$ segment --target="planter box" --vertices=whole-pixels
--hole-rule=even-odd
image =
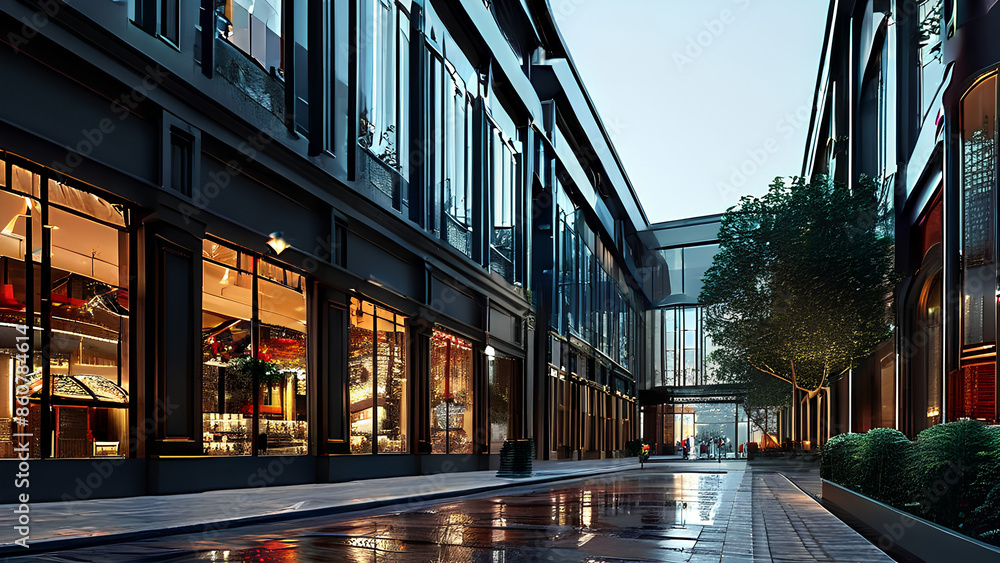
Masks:
[[[824,479],[822,483],[823,504],[835,512],[841,512],[857,520],[871,528],[878,536],[874,543],[885,552],[914,555],[926,561],[1000,561],[1000,549],[889,506]]]

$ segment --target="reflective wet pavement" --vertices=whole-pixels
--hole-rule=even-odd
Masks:
[[[545,561],[617,562],[624,561],[796,561],[811,560],[888,561],[886,557],[842,524],[778,473],[735,470],[721,472],[703,464],[648,464],[645,470],[633,470],[596,478],[522,487],[445,501],[420,503],[395,512],[385,509],[169,537],[36,555],[32,561],[253,561],[257,562],[326,561],[374,562],[380,561],[500,562]]]

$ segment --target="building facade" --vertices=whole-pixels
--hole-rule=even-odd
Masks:
[[[725,454],[739,454],[741,445],[756,439],[744,406],[746,392],[741,386],[724,383],[716,374],[716,366],[707,359],[715,347],[705,328],[705,308],[699,301],[704,274],[711,266],[719,247],[718,240],[721,214],[652,224],[640,236],[650,252],[643,280],[653,303],[646,313],[646,341],[648,368],[640,382],[643,439],[656,447],[658,454],[674,454],[683,440],[694,438],[697,447],[704,444],[706,455],[716,456],[719,442],[725,444]]]
[[[997,421],[996,337],[997,331],[997,148],[996,143],[997,81],[1000,47],[993,32],[1000,23],[996,1],[930,0],[832,2],[803,169],[805,175],[826,174],[846,182],[856,182],[862,173],[883,180],[895,211],[896,265],[903,277],[892,298],[897,321],[895,340],[882,345],[871,358],[835,384],[831,424],[835,433],[881,427],[895,427],[912,437],[932,424],[972,418],[994,425]]]
[[[504,439],[534,438],[540,458],[611,457],[638,435],[637,384],[645,370],[645,312],[652,303],[639,275],[650,254],[638,236],[648,223],[544,1],[346,0],[342,2],[109,0],[64,2],[3,0],[0,4],[0,63],[12,87],[0,89],[0,199],[3,283],[0,299],[0,458],[0,469],[15,474],[22,460],[30,461],[30,491],[4,486],[3,499],[28,491],[33,500],[81,499],[495,468]]]

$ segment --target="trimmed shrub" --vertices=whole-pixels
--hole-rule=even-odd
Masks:
[[[821,477],[853,490],[859,490],[857,479],[858,454],[864,438],[864,434],[852,433],[838,434],[830,439],[823,445],[820,469]]]
[[[857,467],[856,480],[859,491],[869,497],[894,506],[900,506],[912,496],[909,475],[912,462],[914,446],[902,432],[888,428],[876,428],[865,433],[857,448]]]
[[[971,513],[968,523],[971,532],[974,530],[976,534],[981,540],[994,545],[1000,545],[1000,485],[997,485],[985,498],[984,502]]]
[[[962,421],[932,426],[919,434],[916,444],[912,474],[916,490],[915,499],[921,505],[916,513],[939,524],[970,535],[966,523],[972,512],[985,500],[982,493],[988,485],[983,479],[988,479],[996,459],[995,433],[978,421]]]

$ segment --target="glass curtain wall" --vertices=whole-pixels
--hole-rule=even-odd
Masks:
[[[306,304],[304,276],[223,243],[205,239],[203,247],[202,341],[203,355],[202,399],[203,423],[203,450],[206,455],[264,455],[294,455],[308,453],[307,397],[308,393]]]
[[[707,385],[720,383],[715,376],[715,366],[707,361],[707,357],[716,348],[704,328],[704,308],[700,306],[679,306],[650,311],[650,340],[651,346],[650,357],[655,360],[652,368],[653,386],[684,386]]]
[[[406,453],[408,449],[407,435],[409,414],[409,394],[407,360],[407,318],[368,301],[351,297],[348,352],[350,421],[351,425],[351,454],[389,453]]]
[[[129,354],[129,291],[128,209],[68,184],[51,180],[49,171],[0,154],[0,219],[4,224],[0,233],[0,265],[3,277],[0,298],[0,457],[15,457],[13,434],[30,434],[30,457],[128,456]],[[52,415],[47,421],[49,450],[42,452],[42,406],[50,407]]]

